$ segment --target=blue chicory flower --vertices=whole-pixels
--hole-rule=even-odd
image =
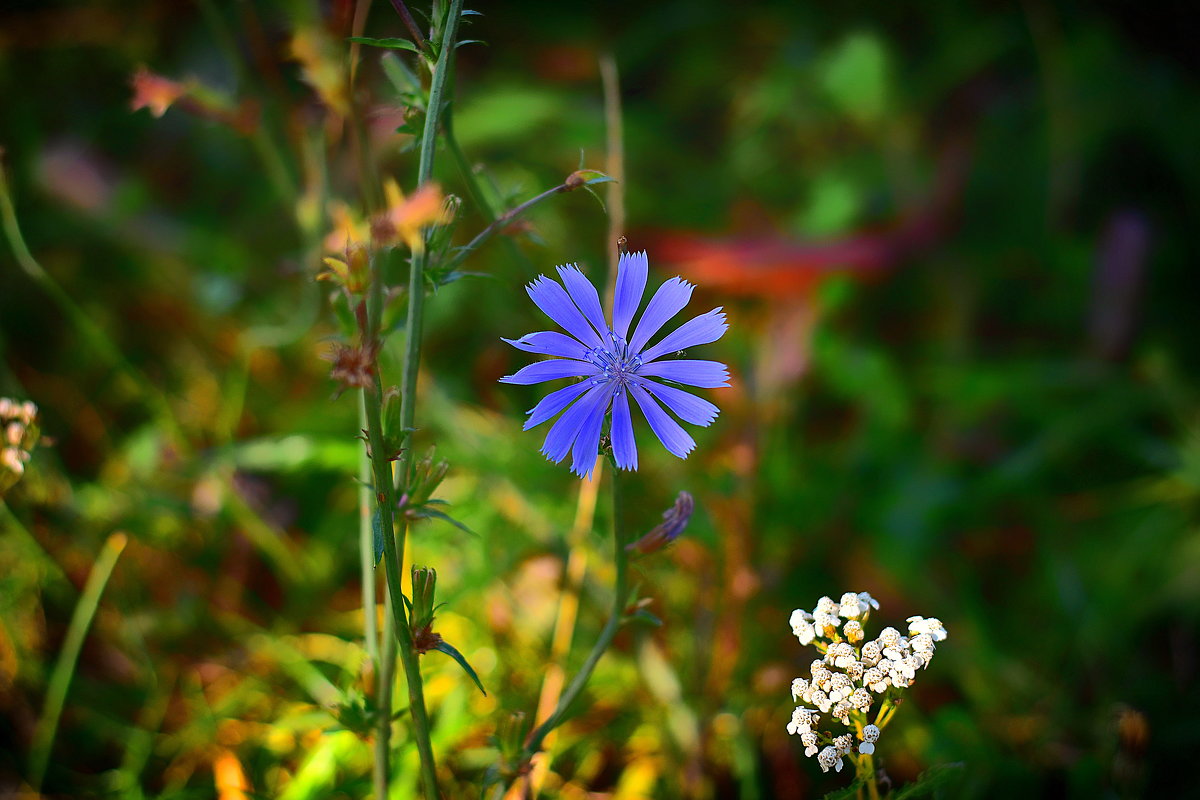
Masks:
[[[507,343],[524,351],[556,357],[528,365],[500,382],[526,385],[564,378],[584,378],[545,397],[530,412],[523,429],[528,430],[564,412],[550,429],[540,452],[557,464],[571,453],[573,472],[585,478],[592,474],[605,417],[611,406],[610,436],[617,467],[636,471],[638,460],[629,401],[631,395],[660,442],[673,454],[683,459],[696,447],[693,438],[663,409],[663,405],[685,422],[707,427],[720,412],[714,404],[661,381],[705,388],[729,386],[727,366],[714,360],[662,359],[684,349],[716,341],[729,329],[721,307],[694,318],[648,347],[649,340],[690,301],[693,285],[679,277],[671,278],[654,293],[630,336],[629,328],[640,305],[647,281],[648,260],[644,252],[622,255],[619,260],[612,323],[606,325],[597,290],[574,264],[557,267],[563,285],[541,275],[525,288],[536,305],[570,335],[552,331],[535,332]]]

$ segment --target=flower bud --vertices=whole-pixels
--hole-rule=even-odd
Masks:
[[[643,554],[655,552],[676,539],[686,527],[694,509],[694,502],[692,497],[689,493],[680,491],[674,506],[663,513],[663,522],[658,525],[634,543],[627,545],[626,549],[631,551],[635,550]]]

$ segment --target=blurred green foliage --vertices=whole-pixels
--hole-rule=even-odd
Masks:
[[[597,670],[586,709],[560,731],[543,797],[816,797],[849,781],[821,773],[787,732],[790,682],[813,657],[787,631],[789,611],[847,590],[872,592],[893,624],[912,614],[940,616],[951,633],[879,747],[879,760],[898,786],[934,766],[958,762],[940,796],[1152,797],[1191,783],[1182,767],[1200,744],[1196,657],[1200,583],[1200,341],[1192,318],[1200,292],[1193,201],[1200,184],[1200,98],[1188,8],[1168,4],[1146,14],[1125,4],[723,4],[708,1],[654,4],[502,4],[471,20],[455,79],[455,131],[492,209],[508,208],[562,181],[579,163],[602,166],[605,128],[596,59],[611,50],[621,70],[630,246],[647,247],[659,280],[680,272],[701,282],[697,305],[726,305],[734,329],[712,352],[734,368],[735,386],[712,395],[725,411],[686,463],[645,447],[636,499],[647,530],[683,488],[698,506],[685,539],[634,570],[663,628],[629,627]],[[293,55],[299,33],[336,69],[347,52],[353,3],[108,1],[8,4],[0,14],[0,147],[29,249],[101,334],[85,329],[4,250],[0,255],[0,395],[36,401],[44,438],[0,518],[0,793],[20,791],[52,671],[90,568],[113,531],[129,537],[92,622],[66,700],[43,789],[49,796],[232,797],[242,774],[252,797],[365,797],[370,790],[371,747],[354,733],[369,714],[357,577],[357,410],[351,393],[335,401],[322,354],[339,328],[314,277],[333,199],[363,215],[352,134]],[[412,556],[439,571],[439,631],[465,655],[490,693],[484,698],[448,657],[424,658],[437,750],[452,797],[466,797],[497,757],[491,737],[513,712],[534,713],[547,665],[579,482],[538,454],[539,437],[519,428],[539,389],[495,386],[519,361],[498,339],[537,327],[521,283],[563,261],[603,274],[606,219],[592,199],[574,192],[538,206],[523,230],[472,255],[463,268],[481,274],[439,289],[429,305],[418,441],[452,464],[439,493],[478,539],[433,518],[416,527]],[[405,121],[376,50],[364,49],[357,83],[378,170],[410,189],[416,160],[395,130]],[[600,626],[609,583],[603,503],[594,534],[575,544],[590,554],[569,673]],[[157,118],[129,106],[138,66],[206,88]],[[397,797],[416,796],[416,756],[400,723]],[[364,30],[375,37],[407,35],[387,3],[373,3]],[[436,166],[445,190],[468,196],[462,176],[444,151]],[[466,242],[489,218],[466,201],[456,238]],[[384,368],[399,369],[395,340]]]

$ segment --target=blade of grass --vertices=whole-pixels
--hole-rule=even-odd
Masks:
[[[29,781],[35,792],[40,790],[47,766],[58,724],[83,643],[96,611],[103,591],[127,542],[126,534],[118,532],[108,537],[91,571],[71,619],[64,641],[50,679],[42,712],[34,732],[30,755]]]

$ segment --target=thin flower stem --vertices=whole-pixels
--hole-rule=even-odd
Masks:
[[[898,707],[897,704],[885,700],[881,707],[874,724],[882,730],[889,722]]]
[[[42,712],[34,732],[31,746],[29,782],[35,793],[40,790],[47,766],[58,723],[83,643],[98,606],[103,591],[127,542],[127,536],[122,533],[114,533],[108,537],[91,571],[73,614],[60,652],[50,679]]]
[[[549,189],[501,215],[466,245],[459,249],[457,253],[449,259],[446,269],[452,269],[461,263],[468,255],[479,247],[510,222],[554,194],[570,190],[570,186],[566,182]]]
[[[858,778],[864,783],[859,787],[858,794],[862,798],[863,787],[866,789],[866,796],[868,800],[879,800],[880,796],[875,777],[875,769],[873,761],[873,754],[859,754],[857,760],[857,766]]]
[[[570,706],[586,686],[597,664],[612,642],[624,619],[627,596],[628,569],[627,534],[622,513],[623,475],[614,465],[612,470],[614,559],[616,570],[613,605],[610,615],[596,642],[579,672],[567,687],[553,713],[530,734],[522,755],[527,759],[539,751],[546,736],[561,724]]]
[[[593,527],[598,489],[605,471],[603,458],[598,456],[592,478],[580,481],[575,517],[567,542],[569,555],[551,643],[550,656],[535,716],[535,722],[543,722],[558,704],[565,682],[564,666],[573,640],[581,593],[588,562],[588,549],[583,546]],[[535,795],[539,792],[548,771],[548,762],[543,759],[534,764],[527,778],[528,784]],[[555,734],[552,730],[545,738],[544,747],[552,747]]]

